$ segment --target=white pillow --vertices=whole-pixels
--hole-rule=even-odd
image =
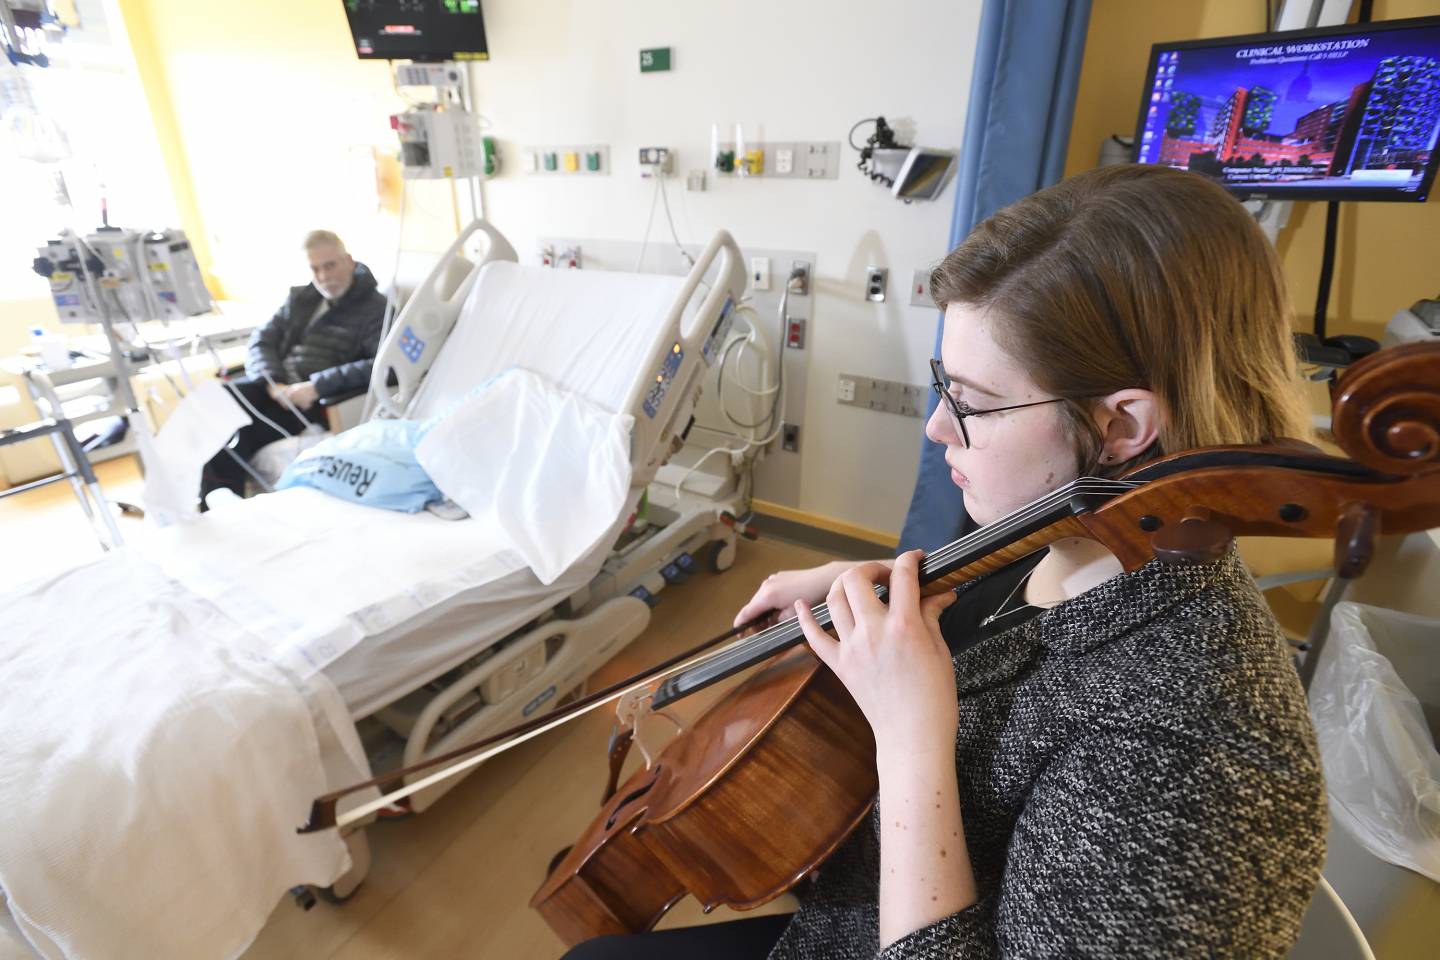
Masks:
[[[550,583],[595,546],[601,536],[614,525],[625,503],[630,483],[629,437],[634,417],[610,413],[580,395],[563,391],[531,371],[512,367],[442,415],[415,448],[417,459],[439,489],[478,521],[498,529],[544,585]]]

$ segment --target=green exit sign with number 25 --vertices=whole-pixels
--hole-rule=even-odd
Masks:
[[[645,49],[640,52],[640,69],[642,73],[667,71],[671,70],[671,48],[661,48]]]

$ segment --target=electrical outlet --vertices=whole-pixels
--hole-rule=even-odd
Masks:
[[[910,287],[910,305],[915,306],[933,308],[937,307],[929,292],[930,271],[923,269],[917,269],[912,272],[912,279]]]
[[[855,400],[856,392],[856,383],[854,379],[841,375],[838,381],[837,395],[840,402],[845,403],[851,403]]]
[[[774,171],[777,175],[788,176],[794,172],[794,149],[787,147],[777,147],[774,151]]]
[[[800,432],[800,428],[798,424],[782,423],[782,449],[791,452],[798,452]]]
[[[702,192],[706,190],[706,171],[702,170],[692,170],[687,174],[686,183],[686,190],[692,192]]]
[[[793,349],[803,349],[805,338],[805,320],[801,318],[786,318],[785,326],[786,330],[786,347]]]
[[[884,302],[886,298],[886,291],[888,272],[887,268],[870,267],[867,272],[865,300],[876,302]]]

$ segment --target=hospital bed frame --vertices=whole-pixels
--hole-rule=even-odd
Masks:
[[[747,279],[740,250],[728,233],[720,231],[694,264],[651,347],[645,367],[656,373],[633,384],[622,411],[633,415],[631,488],[627,503],[628,519],[598,575],[520,629],[499,638],[486,638],[470,656],[369,715],[405,744],[400,756],[388,756],[387,769],[410,765],[498,732],[583,692],[588,677],[644,630],[660,592],[683,581],[703,562],[718,573],[732,565],[736,547],[735,517],[744,511],[748,493],[738,481],[749,462],[742,455],[725,478],[707,474],[698,492],[666,493],[651,502],[646,489],[666,460],[683,446],[706,370],[717,361]],[[486,263],[517,259],[514,249],[492,225],[476,220],[458,237],[410,299],[382,343],[373,368],[370,393],[378,417],[405,417]],[[325,892],[331,900],[346,898],[362,881],[370,860],[361,826],[347,835],[355,867]],[[411,796],[408,811],[422,812],[460,781],[458,776]],[[462,252],[473,236],[484,242],[483,256],[471,267]]]

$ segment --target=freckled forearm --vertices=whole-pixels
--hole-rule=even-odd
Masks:
[[[953,755],[947,751],[926,756],[904,755],[886,757],[882,750],[879,760],[881,835],[880,936],[882,948],[916,930],[974,904],[977,898],[971,865],[965,843]]]

